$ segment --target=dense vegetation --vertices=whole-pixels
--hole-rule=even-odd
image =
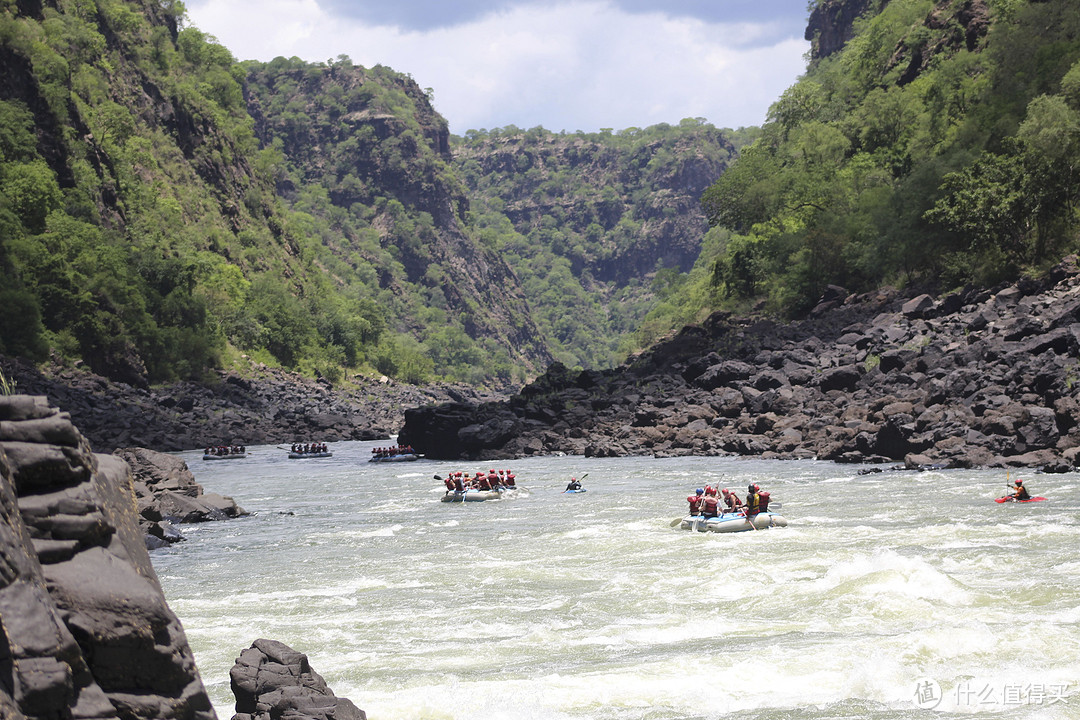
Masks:
[[[437,378],[519,380],[549,358],[506,265],[456,228],[464,208],[459,183],[449,171],[445,125],[410,78],[380,67],[366,73],[343,58],[329,65],[280,60],[263,67],[238,64],[228,51],[194,27],[185,27],[182,4],[152,0],[61,0],[39,6],[2,0],[0,9],[0,226],[0,352],[40,360],[50,351],[65,359],[81,359],[100,373],[136,384],[199,377],[242,351],[259,360],[338,380],[344,367],[373,369],[414,381]],[[440,238],[459,245],[457,257],[488,267],[506,291],[486,298],[476,291],[441,297],[440,284],[457,277],[447,257],[432,256]],[[293,142],[322,119],[328,129],[350,131],[338,152],[311,159],[311,148]],[[298,98],[287,92],[306,78],[325,92]],[[254,117],[247,99],[258,100],[269,84],[275,91]],[[325,177],[313,175],[313,166],[327,167]]]
[[[807,73],[773,105],[762,135],[703,197],[714,240],[700,260],[693,298],[686,292],[668,313],[685,317],[701,307],[702,294],[711,289],[731,303],[766,297],[774,310],[796,312],[811,306],[829,282],[862,291],[886,284],[923,284],[945,290],[968,283],[990,284],[1045,266],[1076,247],[1080,154],[1080,19],[1073,2],[1008,0],[878,0],[856,24],[853,37],[838,53],[814,58]]]
[[[451,138],[427,91],[388,67],[358,68],[346,57],[314,64],[281,57],[269,63],[237,63],[228,50],[186,22],[177,0],[0,0],[0,353],[41,360],[50,354],[135,384],[199,377],[241,355],[338,381],[350,370],[375,371],[412,381],[520,382],[554,357],[572,366],[610,366],[628,351],[717,308],[752,305],[792,314],[812,306],[827,283],[862,291],[884,284],[916,284],[946,290],[967,283],[990,284],[1045,267],[1077,246],[1080,151],[1080,14],[1065,0],[815,0],[810,25],[837,7],[866,14],[814,52],[806,75],[776,101],[765,127],[724,132],[696,119],[642,129],[569,134],[509,127]]]
[[[595,133],[554,133],[538,127],[526,131],[515,127],[473,131],[454,139],[455,165],[470,191],[471,218],[483,243],[501,253],[520,278],[536,319],[549,341],[554,356],[568,366],[605,367],[620,363],[635,346],[644,316],[696,262],[707,225],[699,203],[701,194],[723,171],[739,144],[752,136],[752,131],[721,131],[699,119],[685,119],[678,126],[665,125]]]
[[[84,362],[99,373],[135,384],[206,377],[206,370],[236,361],[240,355],[338,381],[348,369],[376,371],[411,381],[521,382],[555,355],[570,365],[606,365],[620,360],[646,311],[673,288],[697,256],[705,223],[697,198],[720,173],[735,149],[727,135],[699,121],[586,135],[506,128],[452,139],[431,104],[431,92],[386,67],[364,69],[343,56],[323,64],[283,58],[267,63],[237,62],[226,48],[185,22],[183,5],[174,0],[50,0],[41,4],[0,0],[0,269],[0,354]]]

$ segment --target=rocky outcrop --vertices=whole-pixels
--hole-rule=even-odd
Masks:
[[[912,82],[936,63],[940,63],[943,56],[950,56],[962,51],[975,52],[980,48],[989,32],[991,11],[988,0],[966,0],[960,3],[939,2],[923,22],[922,33],[913,33],[900,42],[888,64],[888,68],[901,67],[902,71],[897,81],[897,85],[905,85]]]
[[[96,720],[215,720],[215,715],[198,673],[181,624],[166,603],[139,531],[129,468],[118,456],[95,455],[67,415],[48,405],[43,397],[0,395],[0,713],[5,718]]]
[[[402,424],[404,407],[455,400],[481,401],[494,395],[461,385],[414,386],[359,377],[337,386],[253,363],[243,377],[235,372],[219,372],[214,382],[203,385],[185,382],[149,389],[113,382],[83,370],[53,366],[41,370],[21,361],[0,357],[0,368],[20,393],[46,396],[54,406],[64,408],[95,451],[111,453],[114,449],[137,446],[162,451],[199,449],[211,445],[291,444],[295,442],[387,439]]]
[[[176,525],[229,519],[248,514],[231,498],[215,493],[205,493],[201,485],[197,483],[186,462],[175,456],[142,448],[117,449],[114,453],[131,467],[139,523],[148,549],[156,549],[184,539]]]
[[[366,720],[366,714],[347,699],[336,697],[319,674],[310,667],[307,656],[278,641],[258,639],[240,655],[230,673],[231,686],[236,700],[236,713],[232,720],[277,720],[282,717],[291,720]]]
[[[811,61],[827,57],[840,50],[854,34],[854,22],[872,5],[871,0],[820,0],[811,11],[804,39],[811,42]],[[889,0],[883,0],[882,5],[886,4]]]
[[[435,404],[408,410],[398,439],[430,457],[453,459],[506,458],[558,452],[596,456],[631,455],[753,455],[771,458],[815,458],[845,462],[905,462],[911,465],[1038,467],[1051,472],[1073,469],[1080,452],[1080,281],[1075,258],[1069,258],[1040,282],[1030,280],[989,290],[969,289],[942,297],[905,297],[892,290],[852,296],[834,287],[806,319],[786,324],[716,313],[700,326],[691,326],[614,370],[574,372],[558,364],[516,396],[502,402]]]

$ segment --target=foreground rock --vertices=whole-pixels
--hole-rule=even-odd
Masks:
[[[808,318],[787,325],[717,313],[612,370],[574,372],[558,364],[510,400],[484,403],[453,402],[407,410],[399,440],[436,459],[497,459],[558,452],[591,456],[651,455],[751,455],[769,458],[815,458],[844,462],[905,462],[908,466],[1017,466],[1060,472],[1074,469],[1080,449],[1080,286],[1075,258],[1070,258],[1040,282],[1026,281],[989,290],[970,289],[942,297],[903,297],[892,290],[855,296],[832,287]]]
[[[137,446],[162,451],[201,449],[209,445],[289,444],[296,442],[387,439],[402,424],[404,407],[454,400],[480,401],[492,398],[492,394],[459,385],[409,386],[386,380],[353,378],[349,384],[336,386],[253,363],[244,376],[222,370],[210,384],[181,383],[148,389],[110,381],[85,371],[53,365],[42,370],[13,359],[0,357],[0,369],[20,393],[46,396],[54,406],[64,408],[97,452],[111,452],[118,448]]]
[[[215,715],[198,673],[181,624],[166,603],[137,524],[130,471],[119,457],[95,454],[67,416],[36,396],[0,396],[0,574],[0,715],[4,718],[69,718],[73,720],[215,720]]]
[[[131,467],[139,521],[147,548],[155,549],[184,539],[175,525],[224,520],[248,514],[231,498],[214,493],[207,494],[196,481],[186,462],[175,456],[142,448],[125,448],[113,452]]]
[[[231,685],[236,700],[234,720],[277,720],[282,717],[291,720],[366,720],[366,714],[347,699],[336,697],[319,674],[310,668],[307,656],[282,643],[273,640],[259,639],[248,649],[243,651],[230,672]]]

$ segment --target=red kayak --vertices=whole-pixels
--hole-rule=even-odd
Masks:
[[[1039,496],[1031,497],[1026,500],[1017,500],[1010,496],[995,498],[995,502],[1000,503],[1004,503],[1008,502],[1013,503],[1025,503],[1042,501],[1046,501],[1047,498]]]

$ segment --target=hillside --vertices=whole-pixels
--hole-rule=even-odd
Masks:
[[[239,362],[240,356],[338,382],[346,367],[416,381],[445,377],[500,383],[519,381],[543,368],[550,356],[512,272],[462,226],[468,203],[449,165],[446,125],[410,78],[382,67],[367,71],[341,59],[328,65],[279,62],[262,67],[239,65],[225,48],[185,22],[182,5],[138,0],[101,0],[95,3],[6,3],[0,11],[0,302],[0,353],[40,360],[49,354],[133,385],[206,377],[210,369]]]
[[[685,119],[678,126],[666,125],[593,133],[554,133],[537,127],[526,131],[514,127],[472,132],[452,140],[455,166],[470,190],[472,218],[485,244],[498,250],[521,279],[539,325],[545,332],[558,359],[571,366],[608,367],[619,363],[639,341],[636,335],[647,312],[691,269],[700,252],[707,226],[700,205],[701,194],[719,177],[751,131],[721,131],[699,119]]]
[[[699,307],[704,289],[711,288],[720,299],[716,306],[747,308],[760,301],[770,311],[796,317],[813,306],[829,283],[864,292],[887,284],[948,291],[969,284],[987,286],[1044,270],[1076,247],[1080,147],[1080,16],[1069,1],[965,0],[821,0],[813,6],[807,36],[814,45],[807,73],[774,103],[760,137],[704,195],[704,207],[718,240],[713,252],[699,258],[697,283],[674,302],[684,317]]]

